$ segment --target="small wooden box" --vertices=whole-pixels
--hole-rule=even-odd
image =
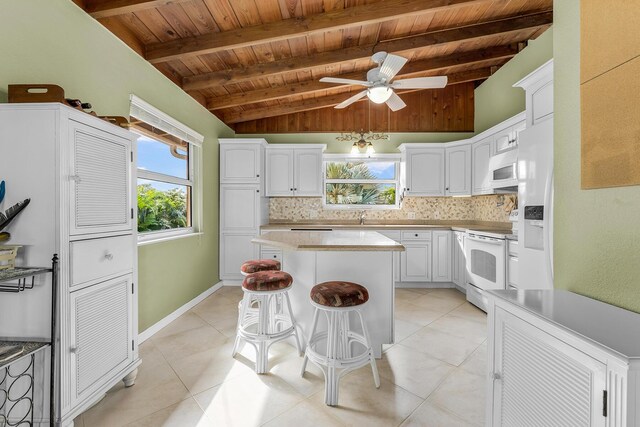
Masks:
[[[0,245],[0,270],[11,269],[15,268],[15,262],[18,251],[22,246],[10,246],[8,245],[4,246]]]

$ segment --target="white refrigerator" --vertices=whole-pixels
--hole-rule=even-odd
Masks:
[[[550,117],[521,132],[519,139],[518,168],[518,204],[519,208],[518,231],[519,252],[518,257],[519,280],[518,287],[522,289],[553,289],[553,283],[553,114]]]

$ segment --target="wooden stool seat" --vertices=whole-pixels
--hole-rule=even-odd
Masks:
[[[311,300],[320,305],[330,307],[348,307],[357,306],[366,303],[369,298],[368,290],[363,286],[356,283],[341,281],[330,281],[321,283],[313,287],[310,293]]]
[[[243,279],[242,287],[247,290],[255,292],[283,290],[291,286],[293,279],[288,273],[281,271],[260,271],[255,273],[249,274]]]

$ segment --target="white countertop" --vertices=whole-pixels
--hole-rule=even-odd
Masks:
[[[564,290],[501,290],[489,292],[494,296],[511,303],[553,324],[582,336],[589,340],[621,355],[627,358],[640,358],[640,314],[633,312]]]
[[[335,230],[333,231],[274,231],[268,232],[252,239],[253,243],[266,245],[296,251],[404,251],[404,246],[394,240],[390,239],[375,231],[349,231]]]

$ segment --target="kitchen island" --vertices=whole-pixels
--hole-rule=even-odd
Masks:
[[[294,315],[306,340],[310,333],[313,311],[309,296],[312,287],[321,282],[337,280],[354,282],[365,286],[369,292],[369,302],[364,306],[363,311],[372,341],[372,348],[377,359],[381,357],[383,344],[392,344],[394,337],[394,271],[393,252],[404,251],[403,245],[374,231],[273,231],[254,238],[253,243],[283,249],[282,270],[292,275],[294,282],[290,294]]]

